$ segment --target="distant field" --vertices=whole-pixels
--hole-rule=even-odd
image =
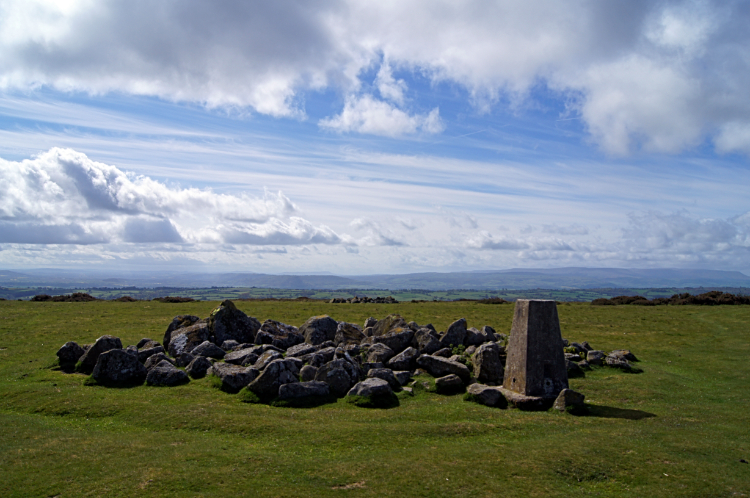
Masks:
[[[56,349],[69,339],[87,343],[108,332],[122,338],[124,344],[134,344],[144,336],[159,340],[173,315],[189,313],[206,317],[217,302],[166,304],[155,302],[44,303],[0,301],[0,496],[446,496],[566,496],[730,497],[750,496],[750,462],[750,306],[602,306],[573,303],[558,306],[563,336],[601,349],[630,348],[640,359],[641,375],[597,368],[582,379],[571,379],[571,387],[585,394],[592,410],[589,416],[493,409],[430,393],[402,399],[399,408],[373,411],[338,402],[306,410],[242,404],[233,396],[214,389],[206,378],[175,388],[112,389],[83,386],[83,377],[54,371]],[[475,302],[403,303],[392,305],[337,305],[320,302],[237,301],[238,308],[262,320],[271,318],[298,326],[310,316],[326,313],[336,319],[362,323],[369,316],[380,318],[394,312],[420,324],[433,323],[439,331],[457,318],[466,317],[470,326],[492,325],[498,332],[509,332],[514,305],[483,305]]]
[[[343,290],[276,289],[247,287],[173,288],[51,288],[29,287],[6,288],[0,287],[0,298],[13,299],[28,299],[38,294],[58,295],[76,292],[86,292],[97,298],[109,300],[127,296],[142,300],[150,300],[157,297],[172,296],[190,297],[197,300],[209,301],[228,299],[292,299],[300,297],[323,300],[340,297],[347,298],[357,296],[363,297],[392,296],[401,301],[421,300],[428,301],[454,301],[460,299],[471,299],[475,300],[498,297],[511,301],[519,298],[534,299],[552,299],[564,302],[588,302],[600,298],[609,298],[622,295],[640,295],[648,298],[667,297],[680,293],[700,294],[709,290],[719,290],[733,294],[746,295],[750,294],[750,289],[739,287],[681,288],[617,288],[595,289],[548,289],[498,290],[494,291],[480,290],[455,290],[435,291],[415,289],[407,290],[370,289],[364,290],[351,289]]]

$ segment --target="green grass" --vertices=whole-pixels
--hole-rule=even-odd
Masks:
[[[84,385],[85,376],[55,371],[55,352],[67,339],[87,343],[106,333],[120,336],[126,346],[146,336],[160,341],[171,316],[188,313],[207,316],[216,303],[167,304],[148,302],[41,303],[0,301],[0,496],[520,496],[604,496],[725,497],[750,495],[750,464],[739,463],[750,458],[750,306],[697,307],[661,307],[559,305],[563,336],[577,342],[588,340],[596,349],[630,348],[640,359],[641,374],[634,375],[597,367],[570,385],[587,396],[588,415],[493,409],[463,401],[463,395],[445,396],[416,388],[413,396],[399,395],[399,407],[367,410],[342,401],[314,407],[292,408],[240,402],[239,396],[216,390],[209,377],[173,388],[142,387],[118,389]],[[260,319],[272,318],[299,326],[310,316],[326,313],[337,319],[361,323],[369,316],[380,318],[395,311],[420,324],[432,323],[441,331],[456,318],[466,317],[470,326],[492,325],[498,332],[509,332],[513,305],[488,306],[470,302],[381,305],[332,305],[315,302],[238,302],[238,308]]]

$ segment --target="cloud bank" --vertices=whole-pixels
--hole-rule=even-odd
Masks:
[[[325,225],[316,225],[298,215],[298,209],[282,192],[274,193],[266,191],[263,197],[256,198],[245,195],[218,194],[209,189],[181,188],[171,187],[147,177],[128,174],[113,166],[93,161],[83,154],[69,149],[55,148],[33,159],[17,162],[0,160],[0,243],[35,244],[106,244],[110,243],[223,244],[273,245],[340,244],[345,240]]]
[[[526,1],[484,2],[460,1],[369,2],[338,0],[323,4],[300,1],[266,2],[171,0],[155,2],[9,0],[0,7],[0,89],[26,89],[47,86],[65,91],[118,92],[200,103],[210,107],[239,107],[278,117],[305,117],[305,94],[331,88],[343,96],[341,112],[321,121],[321,127],[338,131],[396,136],[418,132],[439,133],[444,126],[434,105],[427,111],[413,106],[419,90],[410,87],[408,74],[427,78],[433,85],[446,83],[460,89],[478,111],[490,111],[501,105],[522,110],[540,87],[549,89],[567,105],[567,117],[580,117],[594,142],[611,154],[626,154],[635,149],[672,153],[696,147],[709,137],[719,153],[750,153],[750,98],[745,90],[750,86],[750,30],[750,6],[747,2],[677,1]]]

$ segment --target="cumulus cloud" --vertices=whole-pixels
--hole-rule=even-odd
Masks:
[[[493,235],[486,231],[481,231],[471,237],[466,242],[466,247],[474,249],[485,249],[507,251],[517,251],[530,248],[529,244],[522,240],[509,237],[495,238]]]
[[[357,244],[361,246],[404,246],[407,244],[392,230],[383,226],[379,223],[366,218],[358,218],[349,223],[355,230],[366,231],[366,235],[357,241]]]
[[[74,1],[8,0],[0,8],[0,89],[45,87],[93,93],[120,92],[202,103],[208,106],[243,107],[274,116],[303,116],[304,92],[330,88],[350,96],[340,114],[321,123],[332,129],[392,136],[417,130],[435,133],[442,129],[437,111],[422,117],[405,112],[406,81],[394,78],[391,67],[462,87],[477,108],[488,111],[499,102],[524,102],[540,84],[558,91],[583,120],[594,141],[611,154],[624,154],[636,147],[659,152],[674,152],[692,147],[711,136],[720,152],[748,152],[745,138],[750,122],[750,61],[746,55],[750,40],[748,3],[695,0],[600,2],[593,0],[477,3],[457,1],[369,2],[342,0],[317,4],[301,1],[248,3],[234,0],[212,4],[196,0],[154,2]],[[381,64],[373,84],[382,100],[360,92],[368,69]]]
[[[378,100],[369,95],[348,98],[341,114],[333,117],[321,120],[319,124],[322,128],[340,132],[353,132],[392,137],[415,133],[421,131],[431,134],[438,133],[443,130],[443,125],[439,115],[439,109],[436,108],[426,115],[412,115],[387,102]]]
[[[340,244],[344,239],[324,225],[315,225],[297,215],[299,209],[282,193],[266,192],[260,199],[245,195],[217,194],[209,189],[173,188],[147,177],[129,174],[113,166],[93,161],[83,154],[72,150],[55,148],[32,159],[16,162],[0,160],[0,242],[26,244],[97,244],[115,242],[148,244],[161,243],[188,243],[269,245]]]

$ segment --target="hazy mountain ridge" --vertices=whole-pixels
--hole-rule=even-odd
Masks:
[[[171,272],[117,272],[40,269],[20,271],[0,270],[0,287],[52,286],[66,288],[99,287],[250,287],[288,289],[412,289],[439,290],[462,289],[490,290],[507,289],[556,289],[694,287],[750,287],[750,277],[738,271],[663,269],[572,268],[494,270],[441,273],[429,272],[395,275],[362,275],[358,276],[314,275],[277,275],[245,272],[201,273]]]

